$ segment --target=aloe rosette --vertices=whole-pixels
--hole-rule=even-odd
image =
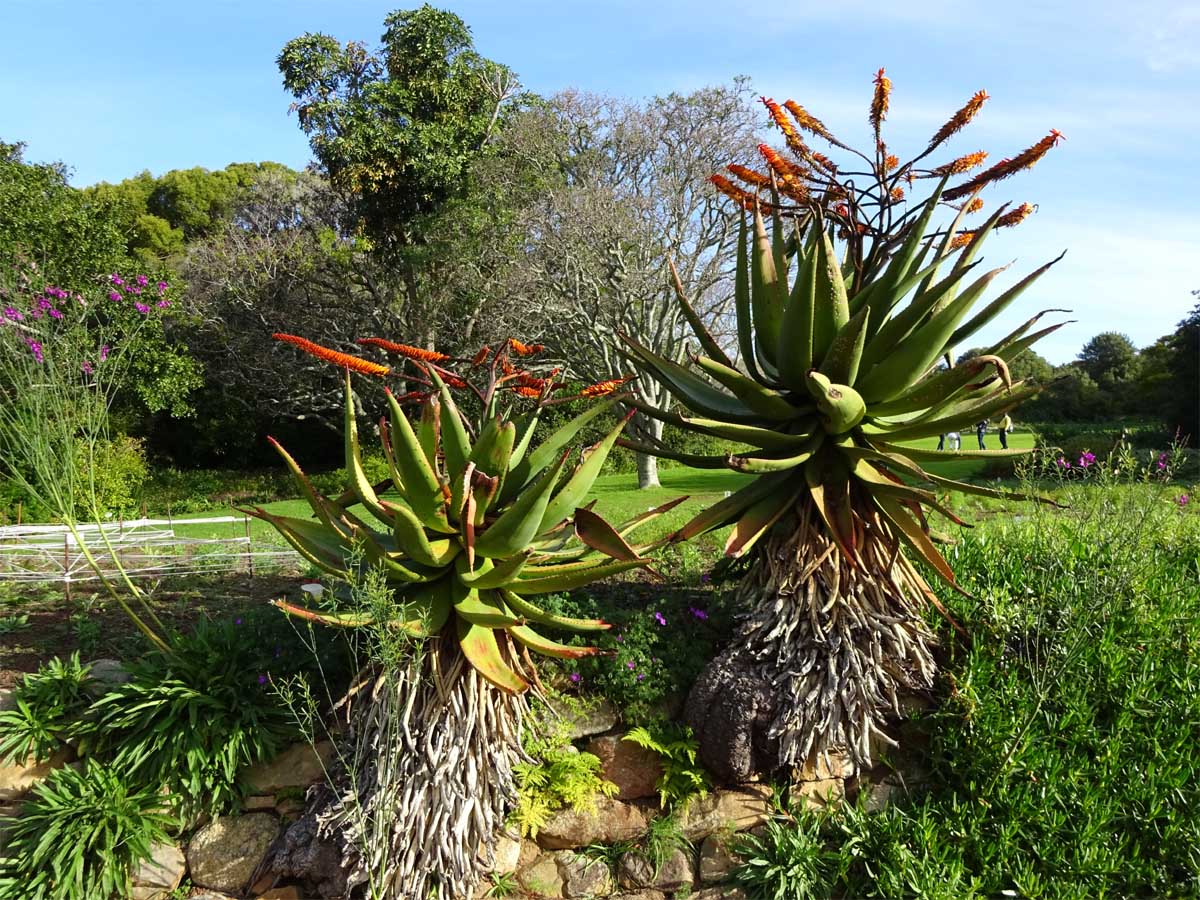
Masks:
[[[465,381],[429,361],[422,363],[430,389],[420,401],[419,417],[412,423],[397,397],[387,390],[388,415],[379,427],[391,482],[373,486],[364,470],[350,369],[380,376],[391,370],[376,363],[374,370],[330,356],[330,361],[346,368],[344,407],[345,465],[349,481],[345,494],[333,499],[317,492],[288,451],[273,441],[314,512],[313,520],[277,515],[259,508],[248,512],[269,523],[310,563],[336,578],[351,580],[353,562],[382,569],[403,613],[383,624],[364,611],[312,609],[281,601],[276,604],[286,612],[332,626],[396,628],[425,639],[445,634],[455,640],[469,663],[493,685],[508,692],[524,692],[529,682],[508,663],[513,651],[502,650],[498,635],[507,635],[514,647],[568,659],[598,652],[594,648],[564,645],[543,634],[545,629],[585,632],[609,628],[604,621],[568,618],[548,612],[539,605],[540,595],[567,591],[649,563],[643,553],[650,548],[629,543],[632,533],[674,504],[650,511],[614,527],[583,503],[626,422],[622,419],[572,467],[570,446],[583,428],[612,409],[621,397],[604,397],[535,445],[542,405],[515,419],[497,409],[503,397],[526,391],[543,400],[545,379],[499,368],[506,356],[492,353],[494,379],[481,393],[486,413],[474,428],[464,417],[446,381],[467,387]],[[616,383],[597,388],[611,393]]]
[[[677,296],[702,351],[683,367],[628,339],[628,355],[644,372],[663,382],[686,412],[679,414],[641,409],[680,428],[733,442],[740,448],[726,454],[696,455],[627,441],[626,446],[702,468],[731,469],[748,475],[747,485],[690,520],[674,537],[682,541],[732,524],[725,553],[745,559],[740,591],[751,611],[728,656],[755,668],[777,696],[767,732],[742,737],[759,749],[758,768],[805,764],[815,754],[840,749],[861,765],[870,765],[874,741],[891,742],[884,729],[890,714],[899,715],[899,693],[931,687],[935,666],[922,606],[939,601],[907,554],[956,588],[954,573],[935,544],[943,538],[930,525],[931,510],[964,525],[941,499],[946,490],[1014,499],[1025,495],[941,477],[924,468],[933,459],[1000,459],[1021,456],[1023,450],[944,453],[919,449],[910,443],[1002,415],[1039,391],[1039,386],[1011,380],[1006,361],[1058,327],[1036,328],[1041,312],[973,359],[949,366],[955,348],[990,324],[1054,264],[1048,262],[972,313],[1003,268],[981,271],[979,252],[992,232],[1022,219],[1000,206],[980,227],[962,228],[963,218],[980,208],[979,189],[1039,159],[1060,136],[1054,133],[1021,155],[955,187],[947,182],[987,155],[924,169],[918,162],[973,116],[987,95],[976,95],[915,160],[901,165],[878,136],[891,85],[880,72],[870,115],[876,134],[876,154],[857,154],[869,168],[849,173],[807,146],[801,132],[818,135],[840,149],[851,150],[800,106],[763,100],[787,139],[790,159],[763,144],[766,172],[730,166],[745,189],[718,175],[712,180],[742,208],[735,281],[738,361],[707,331],[676,281]],[[694,726],[702,734],[740,734],[748,728],[740,710],[723,708],[731,666],[713,665],[693,692]],[[936,179],[937,186],[923,203],[900,205],[917,178]],[[705,758],[727,777],[743,777],[747,771],[729,771],[722,748],[709,746]],[[934,228],[936,212],[962,198],[952,225]]]

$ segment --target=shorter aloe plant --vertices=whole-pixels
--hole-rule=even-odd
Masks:
[[[578,632],[609,628],[604,621],[565,618],[538,606],[538,595],[565,591],[647,564],[647,546],[630,544],[630,533],[680,502],[669,503],[614,527],[583,503],[627,420],[623,418],[570,469],[571,444],[584,427],[614,407],[620,382],[596,384],[571,397],[555,396],[562,384],[520,369],[511,361],[542,349],[515,341],[481,349],[458,376],[443,365],[451,361],[441,354],[371,337],[360,342],[387,351],[396,368],[334,351],[290,335],[275,336],[345,369],[345,453],[348,489],[336,499],[318,494],[292,457],[275,443],[312,508],[315,520],[278,516],[260,508],[247,512],[272,524],[303,557],[332,576],[355,583],[367,568],[383,573],[399,612],[384,622],[362,608],[312,609],[277,601],[286,613],[333,626],[395,630],[432,641],[432,648],[375,694],[390,698],[387,710],[367,713],[377,730],[387,733],[391,717],[400,718],[402,737],[371,740],[378,753],[391,755],[386,768],[372,758],[360,773],[357,802],[387,820],[342,822],[355,833],[358,853],[347,853],[346,867],[376,881],[382,868],[391,896],[426,897],[433,880],[452,897],[471,896],[481,871],[476,849],[491,846],[495,831],[515,799],[511,766],[521,758],[516,738],[524,708],[519,697],[534,676],[526,650],[565,659],[598,653],[595,648],[564,645],[542,634],[543,627]],[[386,391],[388,413],[379,430],[391,479],[373,485],[364,473],[350,372],[379,377],[402,374],[405,364],[416,369],[403,376],[423,389],[397,396]],[[553,404],[592,397],[602,399],[534,446],[541,411]],[[467,420],[451,388],[473,395],[481,411],[478,421]],[[396,851],[390,859],[374,857],[380,836]],[[389,787],[375,781],[384,767],[396,777]],[[405,403],[420,404],[415,424],[405,415]],[[426,828],[428,851],[410,852]],[[407,752],[410,740],[425,746],[424,754]],[[514,419],[513,403],[533,407]],[[475,674],[500,691],[489,692]]]

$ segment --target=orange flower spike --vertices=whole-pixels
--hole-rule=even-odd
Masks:
[[[545,350],[544,345],[538,344],[527,345],[513,338],[509,338],[508,346],[517,357],[524,358],[535,355]]]
[[[884,171],[890,171],[896,168],[899,164],[899,158],[894,155],[887,155],[884,162]]]
[[[1003,160],[964,184],[945,192],[944,199],[953,200],[974,192],[976,188],[989,183],[1007,178],[1022,170],[1031,168],[1050,150],[1066,137],[1056,130],[1052,130],[1048,135],[1013,158]]]
[[[735,164],[731,164],[726,167],[729,172],[742,181],[760,188],[770,188],[771,184],[771,180],[768,176],[744,166]]]
[[[800,128],[818,136],[830,143],[843,149],[851,149],[835,138],[825,125],[793,100],[787,100],[783,106],[791,113]]]
[[[905,195],[904,189],[900,187],[894,187],[891,192],[891,199],[894,201],[899,201],[903,199]]]
[[[810,157],[819,167],[831,175],[836,176],[838,172],[837,165],[827,157],[817,152],[813,152]]]
[[[989,97],[986,91],[980,90],[935,133],[928,146],[926,152],[931,151],[955,134],[968,124],[975,116]]]
[[[519,385],[511,388],[513,392],[521,396],[532,399],[539,399],[542,393],[542,389],[538,387],[527,386],[523,385]]]
[[[964,211],[969,214],[977,212],[983,208],[984,204],[981,198],[976,197],[967,204]]]
[[[1030,215],[1036,209],[1033,205],[1027,202],[999,217],[996,223],[996,227],[1011,227],[1017,225]]]
[[[950,248],[957,249],[965,246],[970,243],[975,236],[975,231],[964,231],[954,237],[951,241]]]
[[[435,351],[392,342],[381,338],[373,337],[358,339],[356,343],[366,346],[374,346],[407,358],[423,362],[441,362],[451,359],[448,355]]]
[[[958,158],[943,166],[931,170],[932,174],[939,177],[963,173],[971,170],[984,162],[988,155],[986,151],[978,151]]]
[[[472,359],[470,363],[472,367],[479,367],[488,359],[491,354],[491,348],[485,344]]]
[[[785,136],[789,138],[798,137],[794,126],[778,103],[772,99],[768,98],[764,96],[759,99],[767,109],[772,119]]]
[[[892,85],[891,80],[886,77],[884,68],[880,68],[874,79],[875,89],[870,109],[869,120],[872,127],[877,135],[889,109],[889,102]]]
[[[709,180],[719,192],[732,199],[745,210],[752,211],[755,207],[755,199],[754,195],[735,185],[723,176],[715,174],[710,176]]]
[[[293,335],[281,333],[276,333],[271,336],[277,340],[293,344],[305,352],[319,359],[361,374],[383,376],[392,372],[389,367],[354,356],[323,347],[309,340]]]
[[[631,380],[633,376],[625,376],[619,379],[614,379],[600,382],[586,387],[580,392],[580,396],[590,398],[595,398],[609,395]]]

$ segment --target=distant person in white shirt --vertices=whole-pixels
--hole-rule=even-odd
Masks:
[[[940,435],[937,450],[941,451],[945,449],[945,442],[949,439],[951,445],[951,449],[956,451],[960,449],[961,445],[961,438],[959,432],[948,432]]]

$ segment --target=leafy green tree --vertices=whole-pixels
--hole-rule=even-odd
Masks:
[[[1179,323],[1174,332],[1159,339],[1140,353],[1140,369],[1137,380],[1137,394],[1158,414],[1171,431],[1178,430],[1194,447],[1200,434],[1200,303]]]
[[[329,35],[308,33],[287,43],[277,60],[285,87],[296,99],[294,107],[316,157],[336,188],[351,197],[353,221],[402,275],[402,296],[397,299],[411,324],[424,324],[422,331],[407,330],[428,343],[433,339],[433,312],[442,298],[435,279],[425,277],[431,248],[424,237],[430,218],[452,201],[468,197],[474,186],[470,168],[515,104],[517,82],[511,70],[476,53],[467,25],[457,15],[425,5],[415,10],[393,12],[385,20],[381,48],[374,53],[355,40],[343,45]]]
[[[90,196],[71,187],[68,181],[68,169],[62,163],[36,164],[26,162],[23,157],[24,145],[0,143],[0,260],[9,270],[20,259],[36,264],[42,276],[58,287],[75,291],[94,284],[95,276],[120,269],[125,260],[125,239],[115,207],[111,201]]]

